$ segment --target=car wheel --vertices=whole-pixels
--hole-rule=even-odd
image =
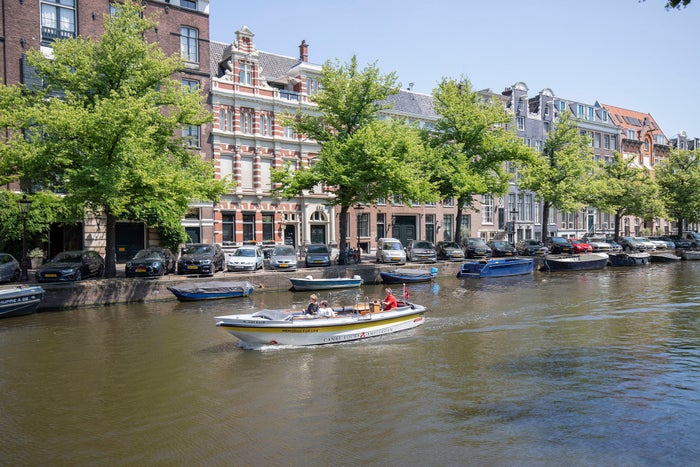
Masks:
[[[77,282],[81,281],[82,279],[82,274],[80,270],[77,270],[74,276],[74,281]]]

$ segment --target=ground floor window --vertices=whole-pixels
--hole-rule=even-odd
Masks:
[[[243,213],[242,218],[243,237],[243,241],[255,241],[255,213]]]
[[[263,213],[262,215],[263,241],[274,241],[274,213]]]
[[[443,224],[444,228],[443,237],[444,241],[453,241],[453,215],[443,215]]]
[[[232,244],[235,243],[235,212],[222,212],[222,241],[224,245]]]

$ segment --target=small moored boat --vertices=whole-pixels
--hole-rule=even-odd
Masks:
[[[496,277],[503,277],[527,274],[532,273],[534,268],[534,260],[530,258],[509,257],[511,258],[494,258],[486,260],[472,260],[463,262],[459,271],[457,277],[477,278]]]
[[[390,271],[381,271],[380,274],[384,283],[392,284],[403,283],[414,283],[431,281],[437,275],[438,269],[434,267],[429,270],[403,268],[405,269],[397,269]]]
[[[216,281],[200,282],[188,282],[181,285],[167,287],[179,300],[184,301],[219,299],[242,297],[250,295],[254,291],[254,286],[247,281]]]
[[[682,259],[687,260],[700,260],[700,250],[681,249],[681,255]]]
[[[661,251],[655,252],[650,253],[650,261],[653,263],[661,263],[676,262],[681,260],[681,257],[669,251]]]
[[[274,345],[282,345],[303,346],[336,343],[363,339],[415,328],[424,323],[426,308],[421,305],[404,302],[399,302],[398,307],[387,311],[382,311],[378,301],[360,303],[347,307],[333,308],[334,316],[328,317],[316,317],[286,310],[264,310],[251,314],[230,315],[216,317],[216,325],[223,328],[244,343],[251,346]]]
[[[0,318],[12,317],[17,316],[27,315],[35,312],[38,306],[45,296],[45,292],[43,288],[39,286],[13,286],[15,287],[4,288],[0,289]]]
[[[360,276],[356,275],[351,278],[314,278],[310,275],[303,278],[289,278],[293,290],[300,291],[334,289],[359,287],[364,283]]]
[[[552,272],[582,270],[593,270],[605,268],[609,260],[607,253],[586,253],[578,255],[548,255],[543,260],[543,264],[540,268],[540,271],[548,271]]]
[[[609,264],[614,267],[631,266],[644,265],[649,263],[651,259],[650,254],[645,252],[639,252],[635,253],[627,252],[620,252],[613,254],[609,254]]]

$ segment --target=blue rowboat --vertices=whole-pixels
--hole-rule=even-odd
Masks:
[[[407,268],[405,269],[397,269],[390,271],[381,271],[380,274],[384,283],[392,284],[401,283],[415,283],[432,281],[437,274],[438,268],[431,268],[431,270],[411,269]]]
[[[532,273],[534,269],[534,260],[530,258],[509,257],[511,258],[496,258],[485,260],[481,260],[465,261],[461,266],[460,270],[457,274],[457,277],[477,278],[500,277],[528,274]]]
[[[242,297],[250,295],[254,291],[254,286],[250,283],[246,281],[210,281],[208,282],[188,282],[181,285],[167,287],[179,300],[184,301],[219,299]]]
[[[320,290],[359,287],[363,284],[363,279],[359,276],[356,275],[351,278],[314,278],[311,276],[307,276],[303,278],[289,278],[293,290],[298,291]]]
[[[45,295],[44,289],[39,286],[15,286],[13,287],[0,289],[0,318],[28,315],[36,311],[39,304]]]

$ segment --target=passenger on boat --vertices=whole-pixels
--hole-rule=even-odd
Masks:
[[[331,317],[336,316],[336,314],[330,306],[326,300],[321,300],[320,305],[318,311],[318,315],[322,317]]]
[[[397,308],[397,301],[390,288],[386,288],[385,290],[386,294],[384,301],[382,301],[383,310],[386,311],[396,308]]]
[[[304,312],[304,314],[312,315],[316,315],[318,312],[319,306],[317,302],[318,299],[316,294],[312,294],[310,297],[310,302],[307,308]]]

